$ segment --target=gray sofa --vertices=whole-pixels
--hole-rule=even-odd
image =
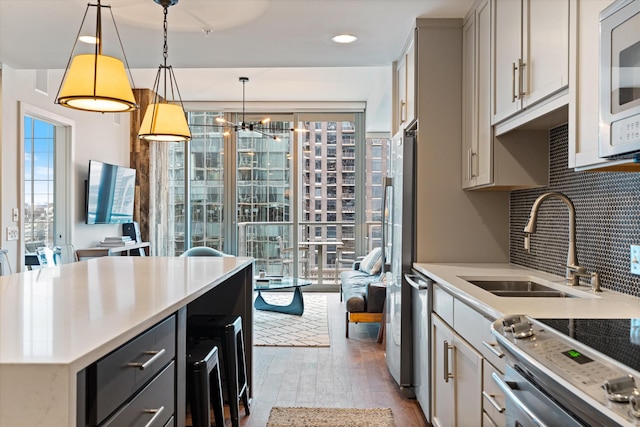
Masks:
[[[383,275],[379,273],[374,275],[368,273],[359,269],[361,262],[355,261],[351,270],[345,271],[340,274],[342,295],[344,299],[346,312],[346,319],[345,326],[347,339],[349,336],[349,323],[357,323],[361,322],[368,323],[381,323],[378,339],[381,343],[384,324],[384,306],[386,298],[386,287],[383,281]]]

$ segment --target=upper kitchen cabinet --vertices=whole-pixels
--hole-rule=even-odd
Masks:
[[[462,87],[463,91],[462,146],[462,189],[473,189],[510,190],[543,186],[548,184],[548,135],[536,129],[519,129],[495,137],[492,124],[491,103],[491,35],[492,9],[495,5],[491,0],[477,0],[465,20],[463,31],[463,70]]]
[[[416,90],[415,65],[416,61],[415,40],[415,28],[411,32],[400,57],[393,64],[393,119],[392,117],[393,135],[399,130],[404,128],[416,118]]]
[[[572,11],[572,23],[575,22],[576,36],[572,40],[572,51],[576,53],[571,58],[569,121],[569,167],[581,170],[589,169],[605,171],[637,171],[640,166],[631,159],[619,160],[614,161],[600,158],[598,154],[599,112],[599,73],[600,69],[599,58],[599,16],[601,11],[612,3],[612,0],[578,0],[574,14]]]
[[[491,125],[490,70],[490,39],[491,5],[489,0],[481,0],[468,15],[463,26],[463,78],[462,87],[463,91],[462,146],[462,188],[469,188],[492,183],[493,147],[493,133]]]
[[[493,79],[494,98],[492,123],[497,124],[523,111],[531,110],[531,116],[543,115],[565,104],[569,101],[553,96],[569,86],[569,0],[493,0],[493,26],[492,35],[494,64]],[[526,122],[536,117],[527,117]]]

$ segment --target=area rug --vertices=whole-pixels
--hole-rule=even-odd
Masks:
[[[289,427],[293,426],[300,427],[394,427],[393,415],[390,408],[316,408],[294,407],[273,407],[270,413],[269,419],[267,423],[267,427]]]
[[[300,316],[260,310],[254,310],[254,345],[261,346],[330,347],[327,313],[327,302],[326,295],[308,292],[303,294],[304,302],[304,313]],[[263,292],[262,295],[267,302],[280,305],[288,304],[292,298],[292,293],[283,293]]]

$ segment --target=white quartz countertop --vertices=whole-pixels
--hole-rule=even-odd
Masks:
[[[495,318],[510,314],[523,314],[535,318],[640,318],[640,298],[605,289],[599,293],[589,292],[590,286],[568,286],[564,284],[564,277],[558,276],[512,264],[459,263],[461,264],[415,263],[414,268],[435,281],[446,290],[487,316]],[[532,278],[544,281],[543,284],[580,297],[577,298],[529,297],[502,297],[494,295],[470,283],[466,279],[514,278],[527,279]]]
[[[252,263],[253,258],[219,257],[103,257],[90,260],[0,277],[0,366],[23,365],[62,365],[76,372],[121,345],[214,287],[239,270]]]

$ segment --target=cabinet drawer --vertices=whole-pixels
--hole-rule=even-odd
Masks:
[[[453,309],[454,301],[454,297],[441,288],[436,284],[433,288],[433,311],[437,313],[446,323],[453,327],[454,323]]]
[[[506,419],[504,411],[505,405],[505,399],[503,393],[496,384],[492,377],[492,373],[496,372],[498,375],[502,375],[498,370],[485,360],[483,360],[483,400],[482,404],[483,416],[489,418],[492,424],[499,427],[506,427]]]
[[[159,375],[119,411],[103,424],[104,427],[109,426],[139,426],[158,427],[165,426],[172,417],[174,412],[175,367],[175,363],[171,362]]]
[[[108,416],[126,400],[133,395],[159,372],[175,357],[176,335],[176,323],[175,316],[171,316],[95,363],[95,419],[99,423]]]
[[[501,357],[502,353],[501,349],[499,348],[490,328],[492,321],[459,300],[455,300],[454,305],[454,320],[456,332],[468,342],[488,360],[503,373],[506,365],[505,358]]]

